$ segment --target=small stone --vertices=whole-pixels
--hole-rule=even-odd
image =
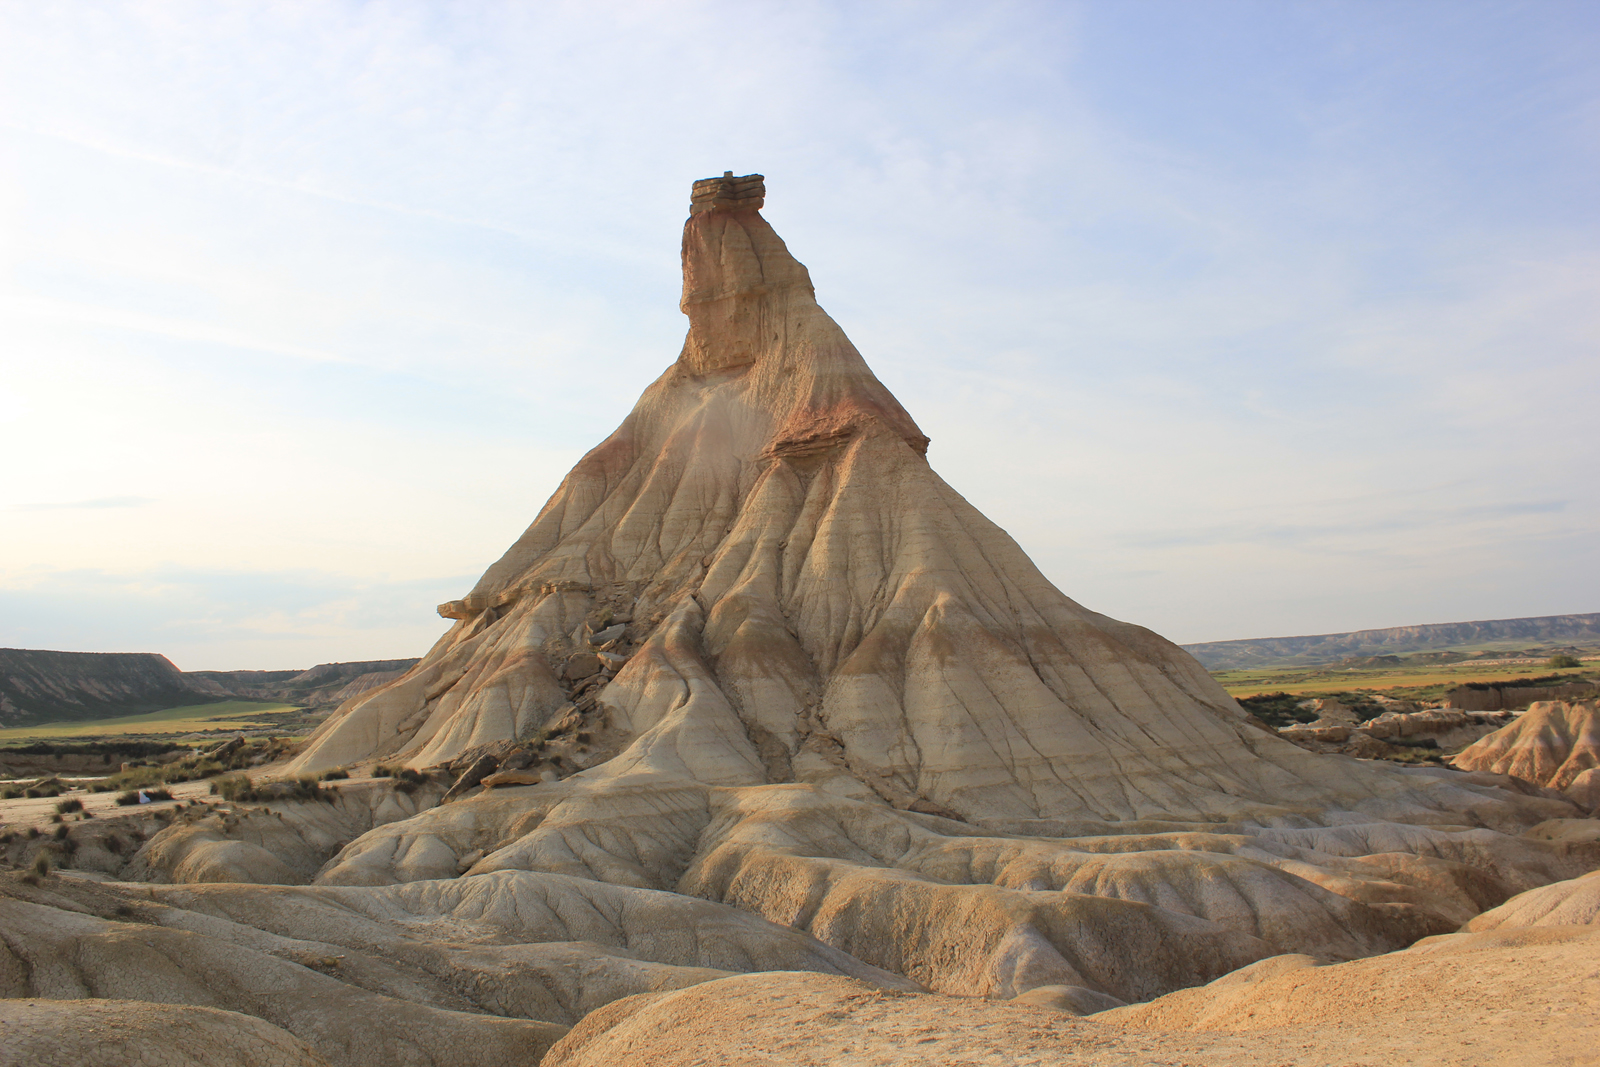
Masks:
[[[593,634],[589,639],[589,644],[597,646],[604,645],[623,637],[627,627],[623,624],[616,624]]]
[[[555,735],[574,728],[581,722],[581,709],[576,705],[569,703],[557,709],[551,720],[546,732],[550,735]]]
[[[629,655],[612,652],[601,651],[596,654],[604,669],[616,672],[629,660]]]
[[[529,770],[506,770],[487,776],[482,783],[485,787],[492,789],[513,786],[537,784],[543,781],[542,772]]]
[[[588,652],[581,652],[571,656],[566,660],[563,670],[563,677],[573,682],[585,679],[599,672],[602,668],[601,662],[596,654]]]

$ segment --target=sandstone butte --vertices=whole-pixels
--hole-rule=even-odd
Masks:
[[[1253,722],[1189,655],[1156,634],[1082,608],[1051,585],[1015,542],[933,473],[922,432],[815,300],[809,276],[762,217],[761,175],[697,181],[682,245],[684,349],[616,431],[577,464],[530,527],[467,595],[440,608],[455,624],[411,671],[342,705],[305,745],[291,774],[349,766],[451,767],[455,786],[356,776],[325,800],[272,799],[175,817],[131,858],[85,843],[72,873],[0,880],[0,1063],[603,1065],[751,1064],[1596,1063],[1600,985],[1600,823],[1570,797],[1494,770],[1422,769],[1303,751]]]

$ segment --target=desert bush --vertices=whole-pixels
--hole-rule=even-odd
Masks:
[[[294,780],[294,791],[292,795],[298,799],[322,800],[331,803],[335,801],[336,790],[322,787],[315,777],[302,777]]]
[[[395,773],[395,769],[382,764],[379,764],[374,766],[371,772],[371,777],[376,778],[386,778],[393,777]]]
[[[238,775],[214,779],[211,783],[210,793],[228,801],[249,801],[257,798],[252,781],[248,776]]]
[[[75,798],[58,801],[55,806],[56,813],[64,814],[84,811],[82,800]]]
[[[324,781],[341,780],[348,779],[350,776],[347,770],[340,768],[325,772],[320,775],[320,780]]]
[[[162,801],[173,799],[169,790],[157,788],[147,788],[142,790],[136,789],[127,790],[119,795],[116,800],[116,804],[120,806],[132,806],[140,803],[140,793],[142,792],[149,802]]]
[[[137,789],[175,780],[169,776],[179,773],[172,767],[140,766],[109,776],[100,783],[101,791],[107,791]]]
[[[1555,654],[1547,662],[1547,666],[1557,669],[1577,668],[1582,666],[1581,661],[1576,658],[1566,654]]]
[[[40,877],[48,876],[51,870],[51,864],[49,854],[41,850],[35,857],[32,867],[33,872]]]

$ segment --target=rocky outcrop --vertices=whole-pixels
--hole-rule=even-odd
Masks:
[[[1589,807],[1593,773],[1600,762],[1600,701],[1578,702],[1542,702],[1531,705],[1526,712],[1501,729],[1486,736],[1456,756],[1452,765],[1465,770],[1479,770],[1510,775],[1557,790],[1574,790],[1574,797]]]
[[[1403,712],[1387,712],[1366,721],[1358,721],[1335,701],[1318,702],[1332,706],[1311,723],[1295,724],[1278,729],[1279,736],[1311,751],[1346,754],[1365,759],[1391,758],[1404,749],[1424,749],[1447,753],[1461,749],[1498,729],[1511,719],[1510,714],[1499,712],[1466,712],[1449,708],[1434,708]]]
[[[1448,707],[1468,711],[1496,711],[1522,709],[1538,702],[1588,700],[1600,695],[1600,687],[1591,681],[1575,680],[1559,684],[1532,685],[1509,683],[1483,683],[1464,685],[1451,690],[1445,697]]]

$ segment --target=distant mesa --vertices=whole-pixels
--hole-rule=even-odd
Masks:
[[[1261,638],[1189,644],[1182,646],[1210,671],[1258,667],[1333,664],[1344,666],[1373,666],[1372,658],[1437,650],[1498,648],[1501,655],[1520,652],[1544,658],[1557,651],[1600,646],[1600,613],[1410,626],[1298,637]],[[1447,658],[1468,658],[1459,654]]]
[[[295,703],[310,707],[334,705],[400,676],[417,662],[416,658],[322,664],[305,671],[216,671],[182,672],[164,656],[153,653],[94,653],[0,648],[0,728],[74,722],[138,714],[168,708],[238,699]]]

